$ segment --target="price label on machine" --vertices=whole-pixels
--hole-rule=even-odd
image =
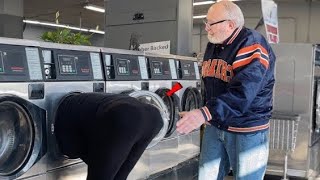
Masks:
[[[39,53],[38,48],[33,48],[27,47],[26,49],[25,47],[27,60],[28,66],[30,79],[33,80],[41,80],[42,78],[42,73],[41,69]]]
[[[148,79],[148,75],[146,63],[146,58],[142,56],[140,56],[138,57],[140,69],[141,75],[141,79]]]
[[[177,79],[177,75],[175,63],[173,59],[169,59],[169,64],[171,73],[172,79]]]
[[[97,53],[90,53],[90,55],[92,67],[94,79],[103,79],[102,72],[100,57],[101,56]]]

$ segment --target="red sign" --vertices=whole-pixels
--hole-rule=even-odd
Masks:
[[[267,38],[270,44],[271,43],[279,43],[279,36],[278,21],[277,8],[277,4],[272,0],[261,0],[263,17]]]

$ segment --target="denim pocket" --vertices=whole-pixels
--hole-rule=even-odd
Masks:
[[[259,144],[266,144],[268,143],[269,135],[269,130],[263,130],[265,131],[260,131],[252,133],[244,134],[244,136],[246,140],[254,141]]]

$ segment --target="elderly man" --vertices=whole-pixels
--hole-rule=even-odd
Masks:
[[[255,31],[244,27],[244,18],[241,9],[235,4],[229,1],[221,1],[211,6],[208,11],[205,23],[205,28],[208,33],[209,42],[207,46],[202,67],[202,76],[204,83],[206,95],[204,107],[187,112],[182,112],[180,121],[177,124],[177,130],[181,133],[188,133],[197,128],[203,124],[207,124],[204,134],[200,158],[199,177],[200,180],[211,180],[216,179],[223,180],[231,167],[237,180],[261,180],[264,176],[267,164],[269,148],[268,143],[269,118],[271,117],[274,80],[274,76],[275,56],[270,46],[263,36]]]

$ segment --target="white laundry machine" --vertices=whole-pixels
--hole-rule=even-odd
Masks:
[[[42,66],[37,42],[32,41],[4,38],[0,38],[0,180],[21,179],[19,178],[28,179],[32,177],[39,177],[46,172],[46,112],[44,108],[45,96]]]
[[[167,92],[172,88],[173,81],[177,81],[177,75],[176,71],[175,62],[172,55],[162,55],[158,54],[146,53],[147,63],[147,67],[149,75],[149,91],[153,92],[160,96],[164,102],[169,112],[169,121],[168,130],[164,139],[155,146],[149,149],[148,150],[150,154],[150,170],[151,174],[152,174],[171,168],[175,166],[180,162],[179,158],[178,149],[178,138],[176,130],[176,123],[179,119],[180,105],[180,101],[177,95],[167,96]]]
[[[106,93],[120,93],[127,94],[136,98],[143,102],[151,104],[158,108],[163,118],[164,125],[158,134],[152,141],[147,148],[147,150],[157,145],[165,136],[167,132],[169,120],[169,114],[165,104],[161,98],[156,93],[149,91],[149,87],[147,67],[146,60],[144,53],[135,51],[121,50],[115,49],[103,48],[101,50],[103,59],[103,63],[105,71],[106,87]],[[139,179],[148,177],[150,173],[150,154],[148,150],[144,152],[144,153],[132,171],[129,175],[128,179]]]
[[[202,98],[200,90],[201,90],[201,83],[198,65],[197,61],[195,58],[180,56],[175,56],[176,63],[177,67],[178,80],[183,86],[182,90],[177,92],[180,99],[182,111],[188,111],[202,107]],[[181,161],[185,161],[198,155],[200,151],[200,127],[192,132],[186,135],[182,135],[178,137],[179,143],[179,152],[182,158]]]
[[[45,74],[45,93],[46,102],[45,106],[48,116],[48,167],[47,180],[60,179],[67,179],[68,176],[81,178],[77,176],[84,175],[86,178],[86,173],[75,170],[71,172],[69,167],[77,163],[79,168],[87,167],[80,159],[70,159],[62,154],[58,146],[56,141],[54,124],[56,111],[61,103],[63,102],[64,98],[75,93],[90,92],[104,92],[104,86],[105,88],[99,48],[84,46],[64,45],[60,44],[40,42],[41,51]]]

